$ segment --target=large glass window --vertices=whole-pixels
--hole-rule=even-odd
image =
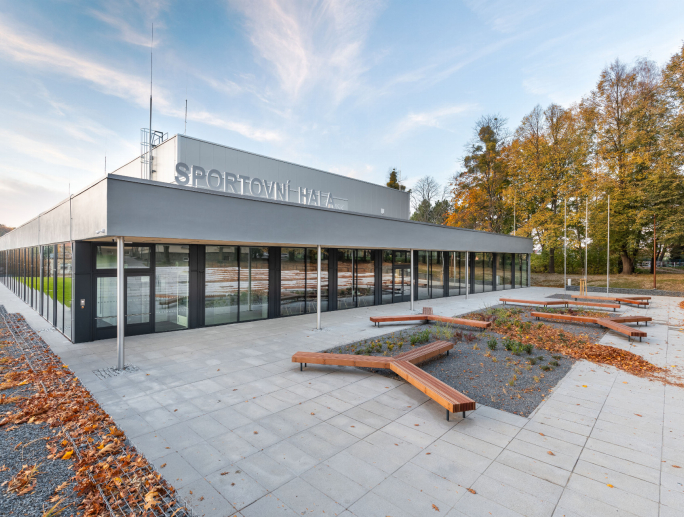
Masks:
[[[464,260],[465,253],[461,252],[449,252],[449,296],[455,296],[465,294],[465,269]]]
[[[521,254],[521,287],[527,287],[528,283],[528,254]]]
[[[382,267],[381,276],[382,298],[382,303],[387,304],[392,303],[393,293],[393,254],[392,250],[382,250]]]
[[[237,246],[207,246],[205,262],[205,325],[214,325],[230,323],[238,321],[238,277],[239,276]]]
[[[473,271],[474,285],[474,293],[480,293],[484,292],[484,253],[474,253]]]
[[[130,275],[126,277],[126,324],[130,325],[150,323],[150,278],[148,275],[140,276]]]
[[[493,290],[493,282],[494,278],[493,267],[493,253],[483,253],[483,263],[484,271],[483,275],[484,285],[484,291],[489,292]]]
[[[356,250],[356,260],[355,262],[356,272],[357,307],[371,306],[375,304],[375,270],[372,250]]]
[[[514,284],[515,288],[517,288],[521,287],[521,264],[520,255],[518,254],[513,254],[514,260],[514,267],[515,275]]]
[[[117,299],[117,281],[116,277],[100,277],[96,279],[96,296],[95,309],[96,327],[101,328],[116,327],[117,313],[117,309],[116,305]]]
[[[443,252],[439,251],[430,251],[430,292],[431,298],[440,298],[444,296],[444,273]]]
[[[268,318],[268,310],[269,275],[268,256],[268,248],[254,247],[240,247],[240,258],[239,269],[240,273],[239,292],[240,305],[239,312],[239,321],[245,321]],[[327,274],[325,278],[327,287]],[[327,302],[327,291],[326,293],[326,304]]]
[[[157,245],[155,255],[156,270],[155,275],[155,331],[160,332],[188,328],[189,276],[189,245]]]
[[[307,302],[307,313],[317,313],[317,248],[307,248],[306,280]],[[329,255],[328,250],[321,248],[321,311],[327,311],[328,307],[328,267]]]
[[[355,307],[354,292],[355,283],[354,272],[354,254],[355,250],[351,249],[337,249],[337,309],[345,309]]]
[[[64,251],[64,244],[59,244],[55,246],[56,250],[56,294],[57,300],[55,305],[56,307],[56,325],[59,330],[63,332],[64,318],[64,307],[63,303],[64,287],[63,282],[64,278],[63,274],[64,258],[63,259]]]
[[[429,275],[428,252],[424,250],[419,250],[417,263],[418,269],[417,277],[418,289],[418,300],[429,299]]]
[[[281,316],[301,314],[305,313],[306,274],[305,253],[305,248],[282,248],[281,253]]]
[[[72,265],[73,261],[72,256],[72,246],[70,242],[64,244],[64,270],[63,290],[64,294],[63,298],[64,308],[64,334],[70,339],[72,339],[71,329],[72,327],[71,323],[72,315],[71,316],[73,276]]]
[[[127,247],[124,248],[124,268],[131,268],[142,269],[150,267],[150,257],[151,251],[150,247]],[[96,269],[116,269],[116,254],[117,250],[116,246],[96,246]]]

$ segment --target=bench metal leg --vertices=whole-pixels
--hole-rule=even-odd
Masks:
[[[303,365],[304,364],[300,363],[300,372],[303,371]]]
[[[446,353],[447,357],[449,354],[449,350],[447,350]]]
[[[466,419],[466,413],[464,410],[462,414],[464,419],[465,417]]]
[[[450,413],[448,409],[446,411],[446,420],[449,421],[449,417],[450,417],[449,413]]]

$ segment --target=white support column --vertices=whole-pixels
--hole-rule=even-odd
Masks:
[[[465,283],[466,285],[465,290],[465,294],[467,300],[468,298],[470,284],[469,271],[469,253],[467,250],[465,253]]]
[[[117,369],[123,370],[125,363],[125,342],[124,333],[125,327],[124,284],[124,237],[116,237],[117,249],[117,262],[116,260],[117,280]]]
[[[321,330],[321,247],[319,244],[317,247],[317,329]]]
[[[410,249],[410,310],[413,311],[414,309],[414,276],[413,249]]]

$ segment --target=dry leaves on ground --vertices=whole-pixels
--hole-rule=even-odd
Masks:
[[[48,454],[47,459],[73,462],[75,490],[82,499],[79,506],[80,514],[88,517],[109,514],[102,495],[106,497],[109,505],[128,515],[131,507],[136,515],[157,515],[156,510],[181,510],[173,490],[134,448],[126,444],[124,434],[81,384],[69,369],[42,343],[28,351],[28,356],[13,357],[5,348],[0,348],[0,358],[9,369],[2,377],[2,383],[14,386],[27,385],[34,387],[10,410],[0,414],[0,429],[27,424],[47,424],[51,427],[61,429],[47,442]],[[27,466],[8,483],[20,495],[34,485],[38,466]],[[28,344],[42,339],[16,315],[10,315],[15,332],[20,332]],[[12,336],[5,332],[0,336],[7,345],[13,345]],[[33,366],[34,370],[28,369],[27,358]]]

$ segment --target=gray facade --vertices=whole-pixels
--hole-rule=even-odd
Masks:
[[[113,174],[145,179],[151,179],[166,183],[177,184],[176,164],[185,164],[190,173],[193,166],[199,166],[205,173],[216,171],[208,186],[206,177],[201,177],[194,183],[190,178],[189,185],[199,189],[217,190],[211,186],[221,187],[221,191],[262,199],[288,200],[293,203],[309,206],[329,206],[346,211],[404,219],[410,219],[410,193],[383,186],[255,154],[177,134],[153,149],[151,174],[145,171],[139,158],[116,170]],[[276,192],[275,183],[283,188],[280,194]],[[330,203],[326,194],[331,195]]]
[[[532,252],[532,239],[410,221],[406,218],[354,210],[342,209],[133,177],[134,165],[129,166],[130,175],[110,174],[0,238],[0,280],[74,342],[84,342],[116,336],[117,273],[114,240],[120,236],[125,244],[124,263],[125,331],[128,335],[184,329],[406,301],[420,300],[529,286],[529,256]],[[197,140],[175,138],[164,143],[168,164],[178,164],[177,142],[196,144]],[[398,196],[385,212],[403,213],[408,194],[394,191]],[[361,198],[360,204],[369,210],[383,201]],[[367,184],[350,179],[352,188],[365,190]],[[321,303],[317,297],[317,278],[321,277]],[[218,171],[218,162],[202,162]],[[379,186],[379,193],[391,190]]]

